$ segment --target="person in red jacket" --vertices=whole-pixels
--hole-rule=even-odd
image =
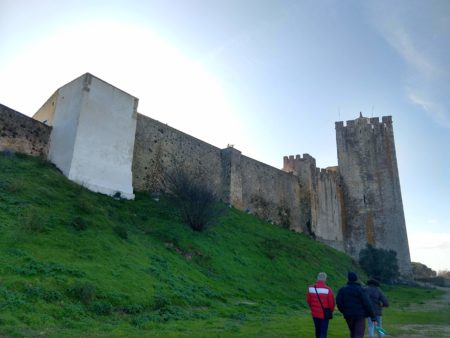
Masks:
[[[320,272],[317,277],[317,280],[315,284],[309,286],[307,292],[307,302],[311,310],[311,313],[315,327],[315,338],[326,338],[328,329],[329,319],[325,318],[323,309],[326,308],[330,309],[332,313],[335,308],[335,302],[333,293],[331,288],[326,285],[327,274],[324,272]]]

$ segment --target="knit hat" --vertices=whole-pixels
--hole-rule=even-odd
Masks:
[[[358,278],[356,273],[354,272],[349,272],[348,275],[348,280],[349,282],[353,282],[357,281]]]

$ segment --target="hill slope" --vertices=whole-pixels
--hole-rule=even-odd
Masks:
[[[305,300],[306,287],[321,270],[329,273],[329,283],[335,290],[343,284],[348,270],[360,271],[348,256],[299,234],[272,225],[234,209],[227,209],[214,225],[202,233],[194,232],[182,224],[173,206],[166,200],[155,201],[146,193],[137,194],[134,201],[118,200],[91,192],[69,181],[45,160],[17,155],[0,155],[0,334],[11,336],[190,336],[194,337],[229,336],[275,336],[279,334],[311,338],[313,334]],[[345,333],[343,321],[333,329]]]

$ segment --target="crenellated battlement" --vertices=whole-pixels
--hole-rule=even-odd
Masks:
[[[317,177],[321,180],[330,179],[335,180],[337,179],[339,175],[338,168],[337,166],[332,166],[334,167],[321,168],[317,168]]]
[[[305,170],[311,174],[309,175],[314,175],[321,180],[331,179],[335,181],[339,175],[339,170],[337,166],[331,166],[326,168],[322,168],[316,167],[316,162],[315,158],[310,155],[306,153],[302,156],[297,154],[297,155],[284,156],[283,171],[289,172],[298,175]]]
[[[335,128],[337,131],[346,129],[349,130],[353,129],[357,127],[365,126],[369,126],[373,129],[380,126],[392,126],[392,116],[382,116],[381,123],[379,117],[373,117],[369,118],[361,116],[354,120],[347,120],[345,124],[341,121],[335,122]]]
[[[315,168],[316,162],[315,158],[310,155],[306,153],[304,153],[302,158],[302,156],[298,154],[294,156],[295,155],[284,156],[283,161],[283,170],[289,172],[295,172],[297,167],[298,168],[302,166],[314,166]]]
[[[384,123],[388,123],[392,124],[392,116],[383,116],[382,118],[382,122]]]

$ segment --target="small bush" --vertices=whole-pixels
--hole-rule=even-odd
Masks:
[[[135,314],[142,313],[145,309],[146,308],[142,305],[138,304],[131,304],[123,307],[123,311],[128,314]]]
[[[190,170],[180,165],[176,165],[172,171],[166,174],[164,182],[165,189],[173,199],[181,215],[183,222],[189,226],[195,231],[203,231],[215,219],[219,212],[217,198],[205,179],[205,175],[201,171]]]
[[[108,315],[112,313],[113,307],[110,303],[102,301],[95,301],[91,306],[91,311],[97,314],[98,315]]]
[[[24,183],[22,181],[14,180],[12,181],[5,181],[0,183],[0,188],[5,190],[6,192],[11,193],[18,193],[23,191],[25,187]]]
[[[55,290],[47,290],[39,287],[33,286],[28,286],[25,290],[26,295],[30,297],[37,297],[42,299],[48,302],[53,302],[58,301],[62,299],[62,294],[59,292]]]
[[[156,310],[162,309],[170,305],[170,302],[164,295],[158,294],[154,296],[153,305],[153,309]]]
[[[30,232],[41,233],[47,231],[46,225],[44,220],[43,218],[36,209],[32,208],[25,210],[21,215],[20,215],[18,220],[19,224],[20,227],[25,230]]]
[[[96,293],[96,289],[94,285],[90,284],[91,283],[77,281],[71,286],[67,289],[68,292],[71,297],[83,303],[84,304],[90,304],[93,300],[95,296]]]
[[[26,304],[26,300],[24,298],[22,293],[19,293],[2,286],[0,286],[0,310],[2,310],[10,306],[13,307],[19,305],[24,305]]]
[[[20,265],[16,265],[12,270],[16,273],[27,276],[43,275],[56,277],[61,274],[70,275],[77,277],[81,277],[84,276],[84,272],[74,269],[66,267],[64,265],[56,263],[38,261],[31,258],[27,257],[26,262]]]
[[[87,229],[87,223],[84,218],[80,217],[81,216],[77,216],[73,218],[70,224],[71,224],[72,228],[73,228],[77,231],[83,231]]]
[[[69,302],[65,303],[64,303],[62,307],[62,312],[61,310],[60,315],[62,318],[66,317],[70,318],[74,320],[78,320],[82,319],[85,315],[85,311],[83,306],[81,304],[77,304]]]
[[[368,244],[366,248],[361,251],[359,257],[359,262],[364,271],[371,277],[387,283],[391,283],[398,279],[399,275],[399,271],[397,259],[395,251],[391,250],[378,249]]]
[[[126,240],[127,238],[128,240],[128,232],[126,227],[122,225],[117,226],[113,227],[114,232],[121,238]]]
[[[230,318],[234,320],[241,321],[245,321],[247,319],[247,315],[245,313],[239,312],[241,313],[237,312],[239,313],[234,313],[230,315]]]

